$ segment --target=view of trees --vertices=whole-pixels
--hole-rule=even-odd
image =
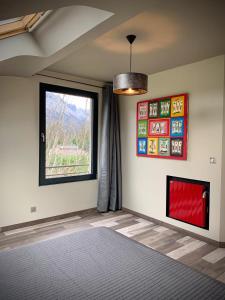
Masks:
[[[91,116],[91,99],[87,98],[69,95],[50,92],[47,92],[46,97],[46,177],[51,178],[65,176],[71,176],[90,173],[90,152]]]

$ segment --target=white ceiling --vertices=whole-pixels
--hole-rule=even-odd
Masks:
[[[129,46],[125,38],[127,34],[137,34],[137,39],[134,44],[133,70],[150,74],[163,70],[225,53],[225,0],[160,0],[132,1],[128,0],[118,1],[82,0],[78,1],[66,0],[46,0],[40,1],[22,0],[17,4],[12,0],[8,0],[6,5],[0,3],[0,19],[14,17],[28,13],[50,9],[54,9],[71,4],[91,6],[111,13],[110,17],[82,35],[56,53],[46,57],[27,55],[12,57],[0,63],[0,74],[10,74],[23,75],[23,65],[29,65],[29,75],[46,68],[50,70],[98,80],[111,81],[114,74],[127,71],[129,63]],[[74,30],[80,25],[74,19]],[[13,3],[13,9],[8,9],[10,1]],[[62,37],[62,33],[58,37],[58,45]]]

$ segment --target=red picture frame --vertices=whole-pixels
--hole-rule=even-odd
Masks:
[[[145,100],[137,102],[136,121],[136,155],[142,157],[159,158],[166,159],[183,160],[187,160],[187,154],[188,122],[188,95],[186,92],[181,94],[166,96],[149,100]],[[138,148],[138,141],[140,137],[138,137],[138,121],[147,119],[148,123],[148,132],[146,137],[141,137],[142,140],[146,138],[147,144],[146,154],[141,153]],[[169,139],[170,145],[168,148],[168,155],[162,154],[161,155],[162,151],[158,151],[158,154],[148,154],[148,140],[156,137],[158,147],[165,146],[165,141]],[[153,126],[154,122],[165,122],[166,129],[164,133],[160,132],[151,133],[151,126]],[[176,130],[174,134],[171,124],[176,119],[183,119],[182,121],[183,127],[181,131],[182,135],[180,137]],[[149,105],[154,102],[158,102],[159,111],[157,115],[157,118],[153,117],[149,117]],[[146,107],[146,102],[148,105],[147,112],[144,113],[145,117],[140,119],[139,107]],[[169,113],[167,117],[161,116],[166,114],[165,108],[170,109]],[[174,147],[174,145],[183,145],[181,150],[180,147]],[[170,102],[170,106],[165,104],[166,101]],[[163,107],[162,111],[159,110]]]

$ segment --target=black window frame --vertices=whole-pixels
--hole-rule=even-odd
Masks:
[[[39,127],[39,186],[57,184],[72,182],[91,180],[97,179],[97,172],[98,132],[98,93],[89,91],[83,90],[62,86],[44,83],[40,83],[40,87],[39,88],[40,92],[40,96]],[[79,96],[87,97],[92,99],[92,122],[91,143],[92,141],[91,150],[91,173],[82,175],[51,178],[46,178],[45,175],[46,151],[45,147],[46,127],[46,92],[53,92],[72,95]]]

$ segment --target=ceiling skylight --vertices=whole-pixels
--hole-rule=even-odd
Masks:
[[[39,20],[44,14],[45,13],[40,12],[39,13],[35,13],[21,17],[4,20],[0,21],[0,39],[6,38],[12,36],[29,31]]]

